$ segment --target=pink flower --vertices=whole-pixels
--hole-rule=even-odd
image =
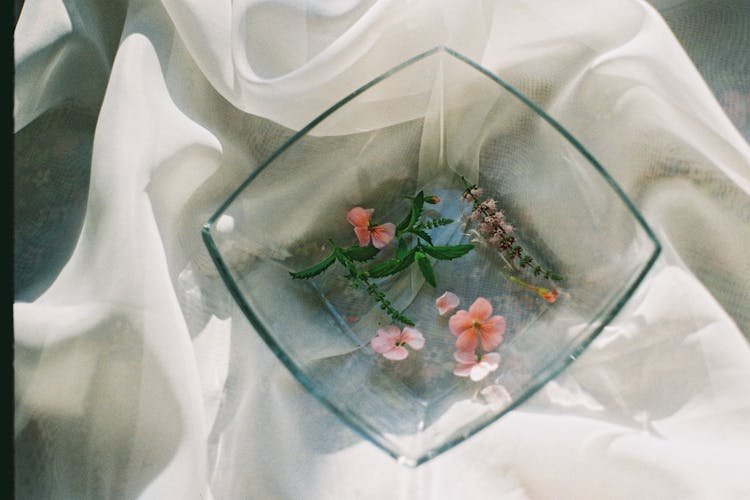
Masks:
[[[421,332],[414,328],[406,327],[403,330],[399,331],[398,327],[392,325],[377,330],[377,336],[371,340],[370,345],[374,351],[381,354],[386,358],[392,360],[403,360],[408,356],[408,352],[404,345],[408,345],[415,350],[420,350],[424,346],[425,340]]]
[[[484,298],[478,297],[468,310],[458,310],[449,320],[449,327],[452,333],[457,336],[456,346],[459,351],[474,351],[479,342],[485,351],[493,350],[502,342],[506,324],[505,318],[498,315],[492,317],[492,305]]]
[[[479,381],[486,377],[490,372],[494,371],[498,368],[500,360],[500,355],[495,352],[485,354],[481,357],[472,351],[458,351],[454,353],[454,357],[458,364],[454,370],[455,375],[464,377],[469,376],[472,381]]]
[[[354,231],[358,239],[360,246],[367,246],[372,239],[372,245],[379,249],[384,247],[395,237],[395,225],[391,223],[386,223],[376,226],[371,226],[370,219],[375,209],[365,209],[358,206],[351,209],[347,214],[347,219],[354,227]]]
[[[447,291],[439,297],[436,301],[436,306],[438,310],[440,316],[443,316],[457,307],[459,303],[459,299],[453,292]]]

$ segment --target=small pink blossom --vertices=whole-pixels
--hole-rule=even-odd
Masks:
[[[377,336],[371,340],[370,345],[374,351],[381,354],[386,358],[392,360],[404,360],[408,355],[408,350],[403,346],[408,345],[415,350],[419,350],[423,348],[425,340],[421,332],[414,328],[410,327],[406,327],[400,331],[398,327],[391,325],[377,330]]]
[[[449,327],[452,333],[457,336],[456,347],[459,351],[474,351],[479,343],[485,351],[490,351],[497,347],[502,342],[506,324],[505,317],[497,315],[492,316],[492,306],[484,297],[478,297],[468,310],[458,310],[449,320]]]
[[[496,202],[494,199],[490,198],[484,201],[479,205],[480,209],[486,213],[492,214],[495,213],[496,209]]]
[[[358,206],[349,210],[347,214],[347,220],[352,224],[360,246],[367,246],[372,241],[373,246],[380,249],[386,246],[395,236],[395,225],[391,223],[386,223],[372,227],[370,220],[375,209],[365,209]]]
[[[497,370],[500,362],[500,355],[495,352],[488,353],[480,356],[473,351],[458,351],[454,353],[454,357],[458,364],[455,368],[453,373],[458,376],[464,377],[468,376],[473,381],[478,381],[483,379],[491,372]]]
[[[459,299],[453,292],[447,291],[439,297],[436,301],[436,306],[438,310],[440,316],[445,316],[449,312],[453,310],[459,305]]]
[[[489,242],[494,246],[499,246],[502,241],[504,235],[503,235],[502,231],[495,231],[493,235],[490,237]]]

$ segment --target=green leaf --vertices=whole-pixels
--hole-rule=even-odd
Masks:
[[[412,203],[412,216],[411,225],[413,225],[421,215],[423,210],[424,202],[424,192],[420,191],[415,197]]]
[[[343,253],[352,260],[360,262],[366,261],[371,259],[376,256],[379,250],[370,244],[366,246],[361,246],[355,245],[341,250]]]
[[[415,251],[413,249],[402,258],[393,258],[378,263],[372,266],[367,272],[369,277],[376,278],[380,278],[395,274],[408,267],[414,260]]]
[[[414,261],[416,250],[412,249],[405,257],[401,259],[401,263],[399,265],[394,272],[399,272],[409,267]]]
[[[411,209],[410,211],[406,216],[396,227],[396,232],[397,234],[401,234],[404,230],[408,228],[411,220],[411,213],[412,215]]]
[[[369,268],[367,271],[368,276],[374,278],[378,278],[393,274],[393,270],[397,268],[401,261],[401,259],[396,258],[392,258],[378,263]]]
[[[436,287],[436,283],[433,269],[428,257],[425,253],[419,251],[415,253],[415,259],[417,263],[422,274],[427,282],[434,287]]]
[[[301,271],[295,272],[289,272],[293,279],[308,279],[313,277],[321,273],[331,265],[336,259],[336,252],[334,251],[322,261],[312,266]]]
[[[403,238],[399,238],[398,241],[398,245],[397,249],[396,256],[398,259],[402,259],[405,255],[406,256],[409,250],[406,242]]]
[[[432,240],[430,236],[425,231],[420,229],[418,230],[414,229],[416,230],[412,230],[412,233],[417,235],[418,236],[423,240],[432,245]]]
[[[422,246],[422,250],[429,255],[440,260],[451,260],[462,256],[471,251],[475,247],[471,244],[460,244],[462,245],[440,246]]]

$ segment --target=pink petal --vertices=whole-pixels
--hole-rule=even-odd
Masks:
[[[469,328],[459,335],[458,339],[456,341],[456,348],[460,351],[474,351],[477,345],[478,341],[476,333],[473,328]]]
[[[498,332],[502,335],[505,331],[506,327],[506,319],[502,316],[497,315],[493,316],[482,323],[482,330],[485,331],[485,330],[490,331],[490,330]]]
[[[460,310],[453,314],[449,320],[449,328],[454,335],[459,335],[466,330],[472,327],[472,320],[467,311],[463,310]]]
[[[503,335],[506,325],[505,318],[501,316],[494,316],[482,323],[480,335],[483,350],[489,351],[495,349],[503,340]]]
[[[480,363],[487,365],[492,372],[497,369],[499,365],[501,358],[500,354],[494,352],[492,353],[488,353],[482,356]]]
[[[491,371],[486,364],[482,363],[473,366],[470,371],[470,377],[472,381],[477,381],[481,380],[487,376]]]
[[[471,318],[475,320],[482,321],[488,318],[492,313],[492,307],[489,301],[482,297],[478,297],[475,301],[469,308],[469,314]]]
[[[486,402],[494,409],[500,409],[509,405],[512,401],[512,397],[506,388],[501,385],[490,385],[480,391]]]
[[[382,335],[378,335],[371,340],[370,344],[373,350],[378,353],[384,353],[390,350],[394,347],[394,342],[390,339]]]
[[[457,365],[454,369],[453,374],[459,376],[464,377],[469,376],[474,365],[465,365],[461,364],[463,365]]]
[[[400,338],[401,332],[397,326],[393,325],[388,326],[384,327],[377,330],[378,335],[384,336],[390,340],[393,344]]]
[[[380,249],[384,247],[394,238],[395,234],[395,225],[391,223],[387,223],[374,227],[370,230],[372,238],[373,244],[376,248]]]
[[[485,332],[483,330],[480,335],[481,344],[483,350],[487,351],[491,351],[497,347],[503,342],[504,338],[502,334],[496,331]]]
[[[401,360],[405,359],[408,355],[407,349],[402,346],[398,346],[388,351],[383,353],[384,357],[391,360]]]
[[[458,306],[459,302],[459,298],[453,292],[447,291],[439,297],[436,301],[436,306],[440,315],[443,316],[450,311],[454,309]]]
[[[409,327],[405,327],[402,332],[401,337],[402,341],[406,342],[409,346],[416,350],[422,349],[425,343],[425,340],[421,332],[414,328]]]
[[[374,210],[375,209],[364,209],[358,206],[349,210],[347,214],[347,219],[353,226],[358,227],[362,227],[367,228],[369,225],[370,218]]]
[[[454,358],[457,362],[461,364],[472,365],[476,363],[477,359],[476,354],[472,351],[455,351],[454,354]]]
[[[365,227],[360,227],[358,226],[353,229],[358,239],[360,246],[368,246],[370,239],[370,230]]]

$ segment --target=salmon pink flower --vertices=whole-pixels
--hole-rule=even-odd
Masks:
[[[456,347],[459,351],[474,351],[479,343],[485,351],[491,351],[502,342],[506,324],[505,317],[497,315],[492,316],[492,306],[484,297],[478,297],[468,310],[458,310],[449,320],[449,327],[452,333],[457,336]]]
[[[459,303],[459,299],[453,292],[447,291],[439,297],[436,301],[436,306],[438,310],[440,316],[443,316],[457,307]]]
[[[464,377],[468,376],[473,381],[478,381],[483,379],[491,372],[497,370],[501,358],[499,354],[495,352],[485,354],[480,356],[473,351],[458,351],[454,353],[454,357],[458,364],[454,370],[455,375]]]
[[[395,236],[395,225],[391,223],[386,223],[375,226],[372,225],[370,220],[374,209],[365,209],[358,206],[349,210],[347,214],[347,219],[354,227],[354,231],[358,239],[360,246],[366,246],[371,242],[376,248],[381,249],[387,245]]]
[[[377,336],[371,340],[370,345],[374,351],[381,354],[386,358],[392,360],[404,360],[408,355],[408,350],[403,346],[408,345],[415,350],[420,350],[424,346],[425,340],[421,332],[414,328],[410,327],[406,327],[400,331],[398,327],[392,325],[377,330]]]

